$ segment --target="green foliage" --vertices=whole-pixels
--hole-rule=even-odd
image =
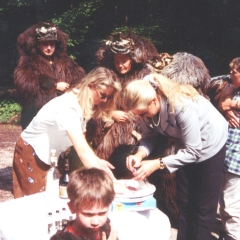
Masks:
[[[121,0],[17,0],[0,0],[0,7],[0,47],[0,61],[2,65],[0,71],[0,85],[12,85],[12,74],[19,58],[16,47],[16,40],[19,34],[38,21],[53,21],[62,30],[69,34],[68,54],[80,65],[86,70],[91,70],[95,63],[95,59],[94,55],[101,41],[112,32],[123,31],[126,29],[130,29],[137,34],[148,39],[153,42],[159,52],[165,52],[172,54],[181,51],[185,51],[199,56],[209,67],[210,72],[220,76],[228,71],[228,64],[232,59],[238,55],[238,51],[240,38],[240,20],[239,15],[240,7],[239,0],[199,0],[195,1],[185,0],[174,0],[170,1],[166,0],[141,0],[135,1]]]
[[[19,118],[21,111],[22,108],[21,107],[19,104],[12,100],[3,100],[1,101],[0,102],[0,123],[17,123],[19,122]]]
[[[88,0],[81,2],[77,7],[73,7],[73,8],[67,11],[60,16],[56,18],[54,18],[51,20],[65,32],[69,34],[70,38],[68,44],[69,46],[73,47],[78,45],[83,42],[84,42],[87,32],[88,33],[95,23],[92,17],[92,16],[102,5],[102,1],[98,0]]]
[[[30,5],[31,3],[31,1],[29,0],[6,0],[8,1],[4,1],[6,2],[1,4],[6,7],[15,6],[17,7]]]
[[[158,46],[161,45],[163,40],[161,38],[155,37],[157,36],[162,33],[163,33],[163,30],[160,25],[153,25],[149,24],[149,25],[140,24],[130,28],[126,26],[119,27],[115,28],[112,32],[124,32],[130,30],[134,33],[144,37],[151,41],[154,45]]]

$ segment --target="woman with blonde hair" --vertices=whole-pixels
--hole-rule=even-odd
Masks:
[[[114,109],[116,96],[121,89],[116,76],[113,71],[102,67],[98,67],[90,72],[81,82],[77,87],[67,91],[67,92],[44,105],[25,130],[21,134],[16,144],[13,162],[13,187],[14,197],[16,198],[35,193],[40,192],[45,190],[45,175],[50,167],[50,150],[55,148],[57,157],[68,148],[73,145],[84,166],[87,168],[95,167],[104,169],[113,177],[110,168],[112,168],[111,164],[97,157],[88,144],[85,138],[86,125],[88,120],[92,117],[107,119],[111,118],[111,114]]]
[[[227,123],[220,113],[216,110],[208,100],[200,95],[192,86],[177,83],[172,81],[161,75],[153,74],[144,78],[144,80],[137,80],[132,82],[127,85],[124,93],[125,109],[145,119],[141,122],[142,138],[137,153],[133,155],[128,156],[126,162],[127,166],[133,173],[136,180],[144,179],[157,170],[167,168],[171,173],[176,171],[177,179],[177,192],[179,211],[178,240],[211,239],[211,232],[216,212],[219,194],[222,172],[225,155],[225,145],[227,138]],[[174,138],[178,144],[178,150],[175,154],[160,158],[142,161],[143,158],[147,158],[155,146],[158,133]]]

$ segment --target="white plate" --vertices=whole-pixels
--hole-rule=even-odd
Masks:
[[[133,191],[127,194],[116,194],[115,198],[117,201],[126,202],[133,202],[144,201],[147,199],[152,197],[156,189],[156,187],[148,182],[144,184],[141,184],[140,188],[135,191]],[[129,179],[120,179],[122,180],[119,180],[117,181],[123,184],[126,185],[127,181],[129,181]]]
[[[114,201],[124,203],[134,203],[141,202],[145,201],[149,199],[154,195],[152,194],[150,194],[150,195],[142,197],[134,198],[127,198],[115,197]]]

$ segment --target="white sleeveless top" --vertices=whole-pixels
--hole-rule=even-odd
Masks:
[[[69,147],[73,145],[72,144],[67,134],[66,130],[73,130],[85,132],[86,128],[87,121],[83,117],[82,110],[78,102],[76,95],[72,92],[67,92],[60,96],[55,98],[44,105],[25,130],[21,134],[22,139],[32,146],[35,152],[40,159],[47,164],[51,163],[50,162],[50,149],[56,149],[56,153],[57,157],[64,151]]]

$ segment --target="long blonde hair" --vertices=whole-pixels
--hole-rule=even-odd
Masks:
[[[95,118],[102,118],[105,122],[111,118],[111,114],[115,107],[116,98],[118,94],[121,90],[121,86],[117,79],[116,74],[112,70],[102,67],[97,67],[90,72],[81,82],[76,88],[79,90],[78,95],[78,101],[82,109],[84,118],[89,119],[92,117]],[[89,85],[92,85],[98,89],[106,89],[110,87],[114,88],[113,98],[109,99],[105,102],[101,102],[99,105],[95,106],[93,100],[91,92]]]
[[[174,107],[176,107],[184,104],[184,98],[188,98],[197,101],[199,95],[195,88],[190,85],[186,84],[179,84],[159,74],[152,74],[148,76],[152,79],[152,81],[144,80],[135,80],[128,84],[124,92],[124,106],[126,110],[132,110],[134,109],[143,110],[147,109],[151,102],[153,98],[158,97],[161,102],[161,97],[165,97],[169,103],[171,111],[174,112]]]

